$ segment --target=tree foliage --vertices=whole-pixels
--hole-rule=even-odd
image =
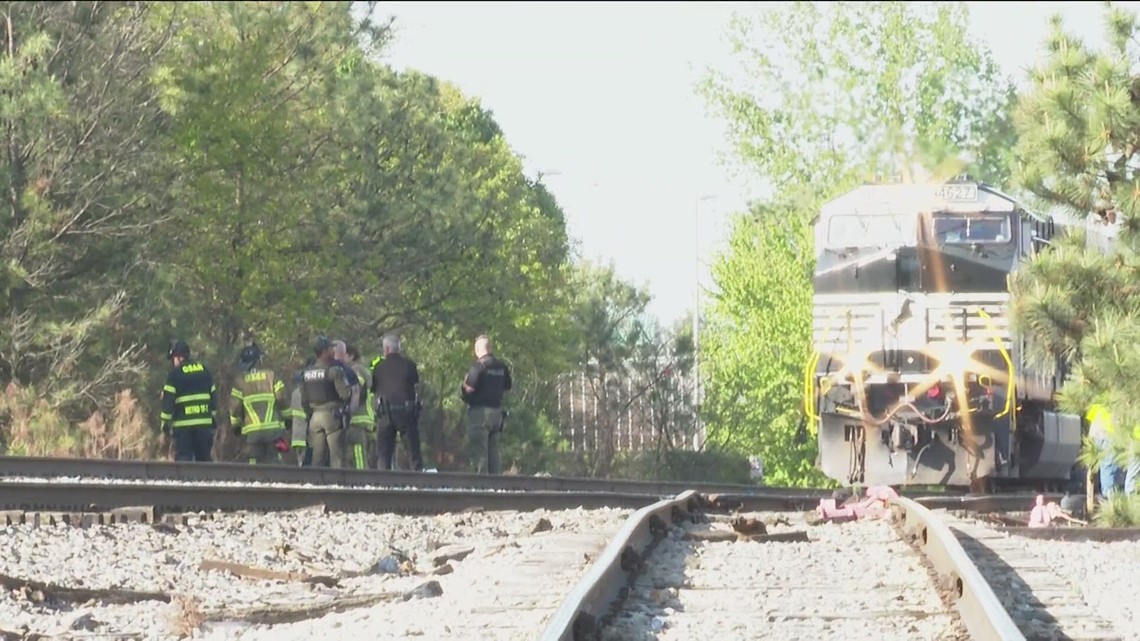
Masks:
[[[750,215],[735,218],[728,247],[713,266],[712,274],[720,292],[710,306],[703,355],[707,391],[704,410],[714,421],[710,437],[716,445],[761,456],[765,465],[765,483],[787,487],[821,480],[813,470],[815,446],[804,430],[802,370],[811,349],[811,316],[801,312],[811,308],[810,267],[813,263],[812,228],[802,211],[803,201],[790,201],[769,205],[756,204]]]
[[[385,332],[400,331],[427,384],[423,429],[429,455],[443,466],[463,464],[458,383],[473,357],[471,340],[486,331],[515,371],[512,416],[503,444],[505,465],[536,472],[558,444],[553,385],[560,373],[576,368],[583,344],[608,345],[602,326],[584,321],[593,305],[628,306],[625,288],[611,275],[578,273],[571,261],[564,214],[551,193],[528,177],[491,113],[448,82],[417,72],[397,72],[378,60],[392,33],[372,2],[355,16],[352,3],[130,2],[16,3],[0,2],[0,117],[3,154],[0,169],[4,216],[0,217],[0,281],[4,298],[0,329],[0,376],[11,383],[0,409],[6,418],[5,441],[20,451],[141,456],[154,444],[115,431],[144,429],[165,375],[167,341],[182,337],[218,375],[223,389],[241,343],[254,338],[268,353],[268,364],[287,377],[301,364],[316,333],[344,338],[372,356]],[[636,359],[645,345],[634,341],[632,351],[616,355]]]
[[[999,185],[1006,181],[1014,134],[1010,116],[1015,96],[1011,82],[1000,74],[987,48],[969,37],[965,7],[957,2],[929,6],[898,2],[795,3],[750,9],[735,16],[728,33],[738,67],[709,73],[700,89],[716,112],[727,122],[734,159],[772,187],[772,195],[736,218],[727,250],[714,269],[715,295],[708,312],[706,412],[716,441],[748,454],[763,452],[768,482],[807,483],[814,448],[796,440],[803,413],[801,373],[810,350],[811,273],[815,258],[809,228],[820,204],[865,180],[894,175],[915,182],[962,171]]]
[[[1013,320],[1016,328],[1030,339],[1031,354],[1038,363],[1069,363],[1073,368],[1059,395],[1063,408],[1082,415],[1093,401],[1105,403],[1112,409],[1119,436],[1129,439],[1128,426],[1140,425],[1140,410],[1134,373],[1140,362],[1134,346],[1140,339],[1140,182],[1136,153],[1140,138],[1140,81],[1136,15],[1121,8],[1109,7],[1106,13],[1104,42],[1097,50],[1066,33],[1059,18],[1054,18],[1045,61],[1031,72],[1032,84],[1018,109],[1016,122],[1020,136],[1016,177],[1020,185],[1052,207],[1079,221],[1091,220],[1091,229],[1073,233],[1036,258],[1012,280],[1018,301]],[[1105,234],[1116,237],[1111,245],[1102,241]]]

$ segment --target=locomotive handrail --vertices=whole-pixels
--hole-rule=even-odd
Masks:
[[[987,323],[991,330],[991,339],[996,345],[1006,364],[1008,377],[1006,399],[1005,407],[1002,413],[996,415],[995,418],[1000,418],[1005,415],[1009,414],[1014,393],[1015,378],[1012,361],[1003,344],[997,340],[997,331],[992,318],[984,309],[978,308],[978,313]]]

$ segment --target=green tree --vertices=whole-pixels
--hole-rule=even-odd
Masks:
[[[1098,51],[1065,32],[1059,16],[1046,43],[1049,57],[1031,73],[1032,85],[1019,106],[1016,122],[1020,136],[1016,177],[1020,185],[1051,207],[1079,221],[1091,220],[1089,231],[1079,230],[1056,242],[1051,251],[1039,253],[1012,281],[1011,287],[1017,295],[1013,318],[1014,328],[1027,337],[1028,353],[1040,365],[1064,364],[1071,368],[1058,397],[1065,410],[1082,415],[1094,401],[1110,406],[1119,439],[1113,454],[1123,459],[1133,451],[1134,438],[1127,426],[1140,425],[1140,386],[1134,381],[1140,357],[1133,347],[1140,339],[1140,181],[1135,168],[1137,145],[1140,138],[1140,76],[1135,72],[1137,16],[1121,8],[1109,6],[1106,12],[1106,39]],[[1118,231],[1112,244],[1105,238]]]
[[[766,484],[785,486],[821,483],[822,477],[813,469],[816,445],[805,433],[803,369],[811,349],[811,266],[814,262],[813,235],[803,207],[814,200],[808,197],[771,205],[755,204],[751,216],[735,219],[727,251],[714,264],[712,274],[719,291],[709,310],[704,356],[706,388],[704,412],[711,418],[710,439],[715,445],[750,455],[760,455],[764,462]]]
[[[144,263],[133,245],[168,219],[154,207],[161,188],[150,168],[162,162],[156,138],[162,124],[146,74],[154,54],[168,44],[170,33],[152,24],[153,7],[145,3],[0,3],[0,127],[4,152],[0,164],[0,190],[4,211],[0,218],[0,312],[5,320],[0,329],[0,379],[36,386],[40,399],[74,418],[87,415],[95,404],[107,409],[112,390],[131,383],[138,373],[140,345],[122,323]]]
[[[965,170],[973,176],[1000,185],[1006,181],[1014,136],[1010,116],[1015,96],[1012,83],[1000,74],[987,49],[969,37],[966,10],[960,2],[926,6],[899,2],[829,3],[825,10],[815,3],[797,2],[736,15],[728,35],[740,66],[710,73],[699,89],[728,125],[733,155],[741,166],[767,183],[773,193],[734,223],[729,250],[716,267],[714,301],[708,311],[708,355],[701,355],[709,373],[705,397],[711,438],[748,454],[763,452],[768,482],[807,483],[813,449],[796,441],[803,411],[801,375],[809,350],[811,273],[814,262],[809,223],[822,203],[867,179],[897,175],[908,181],[935,179]],[[743,408],[738,399],[749,399],[753,407]]]

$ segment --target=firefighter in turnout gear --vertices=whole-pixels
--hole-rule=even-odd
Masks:
[[[505,412],[501,406],[505,392],[512,390],[512,381],[509,367],[493,355],[488,336],[482,335],[476,339],[474,349],[477,360],[466,375],[461,387],[461,399],[468,405],[467,420],[468,454],[470,465],[475,473],[501,474],[501,465],[499,447],[499,438],[504,426]]]
[[[179,339],[173,343],[168,354],[172,366],[163,389],[161,415],[162,431],[173,439],[175,461],[210,462],[216,423],[216,389],[211,372],[202,364],[192,359],[189,346]]]
[[[308,442],[308,421],[302,405],[302,390],[304,378],[304,370],[312,366],[315,362],[315,357],[309,357],[304,363],[301,369],[296,372],[293,379],[293,388],[291,393],[288,420],[288,427],[290,434],[290,446],[295,455],[298,466],[306,466],[311,465],[311,456],[312,450]]]
[[[239,367],[244,374],[237,380],[231,392],[230,403],[230,422],[235,434],[245,437],[247,456],[250,464],[262,464],[279,463],[281,459],[279,445],[284,436],[282,417],[286,408],[284,383],[278,379],[272,370],[258,368],[263,354],[255,343],[243,349],[239,358]]]
[[[349,461],[349,466],[358,469],[370,468],[371,454],[369,447],[369,435],[375,431],[375,413],[370,392],[371,386],[371,374],[365,365],[361,362],[359,353],[353,345],[346,345],[345,362],[356,375],[360,385],[361,401],[359,406],[350,416],[346,444],[346,455]]]
[[[344,467],[344,440],[345,434],[339,414],[350,399],[351,392],[343,367],[333,361],[333,344],[323,336],[317,339],[314,348],[316,360],[313,365],[304,370],[301,391],[301,403],[308,429],[308,442],[312,450],[312,465],[319,466]]]

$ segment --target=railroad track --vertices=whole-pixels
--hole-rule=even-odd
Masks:
[[[549,622],[541,641],[600,641],[639,637],[665,629],[675,630],[679,638],[739,638],[748,631],[776,638],[848,638],[854,632],[867,638],[1023,641],[1023,636],[949,528],[934,513],[916,502],[902,497],[891,504],[897,536],[881,521],[811,527],[803,522],[802,515],[742,514],[732,528],[709,529],[708,522],[725,519],[705,514],[711,504],[694,491],[644,507],[633,515]]]
[[[601,492],[671,496],[688,489],[714,494],[753,494],[769,492],[773,489],[752,485],[558,477],[549,476],[489,475],[444,472],[431,474],[419,472],[342,469],[285,465],[253,465],[233,463],[197,463],[162,461],[20,457],[0,457],[0,478],[31,479],[87,479],[129,481],[176,481],[184,483],[248,483],[328,486],[506,491]],[[818,497],[830,494],[823,490],[775,488],[787,495]]]
[[[92,478],[77,483],[61,472],[54,480],[21,481],[32,459],[0,459],[0,472],[22,472],[0,481],[0,525],[88,525],[134,521],[192,526],[188,513],[213,512],[220,523],[240,523],[248,517],[226,516],[228,512],[321,512],[328,518],[353,518],[351,514],[456,515],[467,512],[529,513],[538,509],[576,515],[603,508],[635,510],[617,533],[595,529],[546,541],[539,536],[517,562],[537,573],[506,596],[493,596],[504,610],[523,608],[546,624],[543,640],[577,641],[628,638],[621,626],[675,628],[687,639],[710,627],[691,618],[697,611],[715,619],[721,638],[735,638],[754,621],[755,607],[723,608],[717,604],[731,596],[741,603],[765,603],[763,624],[777,637],[845,635],[854,627],[876,637],[996,640],[1059,639],[1110,641],[1111,628],[1087,625],[1089,616],[1063,631],[1070,636],[1042,636],[1002,606],[1021,585],[1011,581],[1004,586],[971,545],[970,522],[930,512],[934,509],[980,513],[1025,509],[1031,502],[1029,495],[967,496],[939,495],[897,499],[892,503],[899,540],[913,543],[913,549],[883,538],[884,523],[809,526],[802,518],[829,491],[791,491],[775,488],[747,488],[748,492],[712,494],[690,490],[661,499],[666,484],[603,481],[607,488],[644,488],[641,493],[569,489],[584,479],[562,479],[557,491],[524,484],[497,490],[457,489],[448,481],[436,488],[389,488],[359,482],[342,487],[308,485],[304,482],[218,485],[217,474],[190,484],[177,477],[178,468],[215,471],[216,466],[119,462],[101,469],[118,470],[115,482]],[[716,543],[700,538],[711,522],[724,524],[726,512],[747,513],[768,525],[767,534],[743,543]],[[561,562],[563,581],[579,581],[575,588],[541,594],[534,591],[542,576],[552,576]],[[344,475],[378,473],[347,470],[303,470],[333,481]],[[476,477],[481,482],[525,481],[551,483],[549,477]],[[838,582],[878,576],[862,589]],[[845,529],[866,527],[861,539],[849,542]],[[490,589],[470,578],[467,590],[475,595]],[[683,561],[703,545],[702,558],[694,567]],[[121,478],[142,471],[171,479]],[[485,616],[494,608],[471,609],[470,617]],[[713,570],[685,581],[684,575],[702,568]],[[678,604],[680,593],[706,596]],[[673,567],[656,566],[658,557],[672,559]],[[66,462],[61,470],[75,472],[79,464]],[[871,560],[880,570],[856,567]],[[416,474],[415,480],[447,477]],[[623,617],[623,608],[641,615]],[[933,575],[921,574],[925,563]],[[1017,552],[1014,543],[1004,553]],[[3,463],[21,461],[6,469]]]
[[[234,463],[195,463],[185,462],[35,457],[0,457],[0,478],[21,480],[52,479],[110,481],[175,481],[183,483],[220,483],[354,487],[476,490],[499,491],[596,492],[666,496],[674,496],[686,490],[694,490],[703,494],[758,495],[777,493],[781,495],[819,499],[831,496],[830,490],[682,481],[652,481],[544,476],[490,475],[445,472],[432,474],[403,471],[360,470],[284,465],[253,465]],[[965,495],[961,490],[947,490],[936,495],[948,499]],[[932,493],[919,489],[903,489],[902,494],[909,496],[927,495]]]
[[[996,528],[987,526],[970,517],[957,514],[942,514],[942,519],[949,526],[969,557],[989,584],[1024,638],[1033,641],[1125,641],[1115,626],[1087,603],[1079,588],[1071,583],[1053,568],[1058,559],[1044,558],[1026,545],[1025,537],[1069,541],[1066,545],[1078,545],[1092,541],[1109,541],[1136,540],[1140,535],[1136,530],[1087,528]]]

